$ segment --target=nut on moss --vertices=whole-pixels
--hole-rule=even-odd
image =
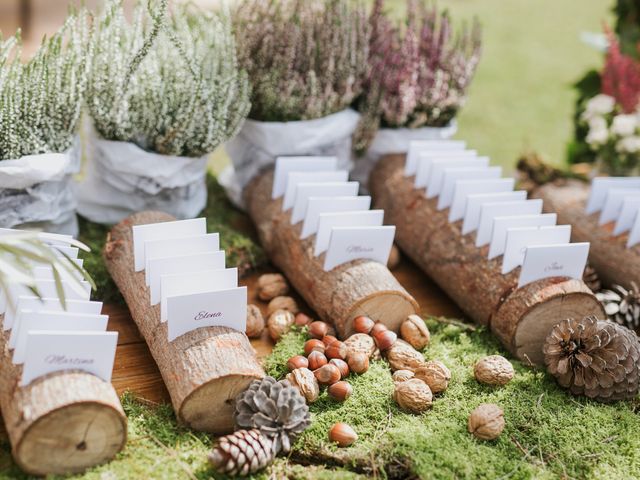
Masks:
[[[425,382],[429,386],[433,393],[439,393],[445,391],[448,387],[449,380],[451,379],[451,372],[441,361],[429,361],[415,371],[415,377]]]
[[[412,371],[406,370],[397,370],[392,374],[392,378],[394,382],[403,382],[409,380],[414,377],[414,373]]]
[[[292,386],[296,387],[305,398],[308,403],[313,403],[318,399],[319,393],[319,384],[313,372],[307,368],[298,368],[286,375],[286,378]]]
[[[400,331],[401,337],[417,350],[422,350],[429,344],[430,338],[430,333],[423,319],[419,315],[412,314],[401,324]]]
[[[429,409],[432,405],[432,394],[431,390],[427,384],[421,380],[414,378],[401,382],[396,382],[393,397],[401,409],[413,413],[421,413]]]
[[[393,371],[400,370],[409,370],[414,372],[425,364],[424,356],[405,341],[398,339],[391,348],[386,351],[385,355]]]
[[[374,340],[370,335],[362,333],[356,333],[347,338],[344,342],[347,348],[347,358],[351,353],[355,353],[357,352],[362,353],[368,357],[371,357],[376,348]]]
[[[267,323],[269,334],[273,341],[275,342],[279,341],[282,336],[289,331],[289,330],[294,323],[295,319],[294,315],[290,312],[285,310],[277,310],[269,316]]]
[[[289,291],[289,286],[287,281],[283,275],[278,273],[273,274],[264,274],[259,277],[257,282],[258,296],[262,301],[270,301],[277,297],[286,295]]]
[[[278,310],[286,310],[290,312],[295,315],[300,311],[296,301],[292,297],[288,296],[277,296],[269,302],[267,310],[269,315]]]
[[[389,270],[393,270],[397,268],[400,263],[401,259],[401,255],[398,247],[393,242],[390,252],[387,263],[387,267]]]
[[[492,440],[498,438],[504,429],[505,423],[503,410],[498,406],[494,404],[482,404],[470,413],[468,424],[468,431],[478,438],[484,440]]]
[[[491,355],[479,360],[474,367],[474,377],[481,383],[492,385],[505,385],[514,377],[515,373],[513,366],[507,359],[499,355]]]
[[[255,338],[260,337],[265,327],[265,321],[263,316],[260,310],[257,306],[253,304],[249,304],[247,308],[246,333],[249,338]]]

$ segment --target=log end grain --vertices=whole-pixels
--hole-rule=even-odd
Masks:
[[[386,291],[380,291],[363,298],[357,303],[353,307],[344,321],[336,322],[342,325],[341,329],[343,333],[342,338],[347,338],[354,333],[353,324],[354,319],[362,315],[367,316],[376,322],[380,322],[384,324],[391,330],[398,332],[403,321],[407,319],[410,315],[419,313],[420,310],[418,304],[412,296],[396,290],[390,290]]]

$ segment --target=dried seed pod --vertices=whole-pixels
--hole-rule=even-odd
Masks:
[[[311,317],[301,312],[300,312],[295,315],[295,324],[298,326],[304,326],[309,325],[312,321]]]
[[[299,308],[296,301],[292,297],[288,296],[279,296],[272,299],[269,303],[267,308],[269,315],[277,310],[286,310],[290,312],[295,315],[299,312]]]
[[[263,316],[260,310],[257,306],[253,304],[249,304],[247,307],[247,311],[246,332],[247,336],[251,338],[255,338],[260,337],[265,327],[265,321]]]
[[[366,334],[362,333],[358,333],[352,335],[344,342],[347,347],[348,352],[347,355],[348,356],[353,353],[358,352],[365,354],[368,357],[372,357],[371,356],[376,349],[375,343],[372,337]]]
[[[380,331],[373,335],[374,340],[377,346],[381,352],[383,352],[391,348],[396,341],[397,337],[396,333],[390,330],[386,330],[384,331]]]
[[[322,341],[317,339],[311,339],[307,341],[306,341],[304,345],[304,349],[305,355],[309,355],[314,351],[318,351],[322,353],[324,353],[326,347]]]
[[[286,295],[289,291],[289,286],[285,278],[282,274],[274,273],[276,274],[264,274],[259,277],[257,282],[258,296],[262,301],[270,301],[276,297]]]
[[[421,350],[429,344],[430,338],[430,333],[423,319],[417,315],[413,314],[408,317],[401,325],[400,330],[401,337],[416,349]]]
[[[317,400],[319,393],[319,385],[312,371],[307,368],[299,368],[287,374],[286,378],[292,386],[296,387],[305,398],[308,403],[312,403]]]
[[[384,324],[380,322],[378,322],[374,324],[374,325],[369,333],[370,333],[370,335],[375,337],[375,335],[381,332],[387,331],[388,327]]]
[[[325,385],[331,385],[341,380],[341,374],[339,368],[332,364],[326,364],[313,371],[314,374],[319,383]]]
[[[415,371],[415,377],[425,382],[430,388],[433,393],[439,393],[445,391],[448,387],[449,380],[451,379],[451,372],[441,361],[429,361]]]
[[[317,351],[313,351],[308,355],[309,368],[314,371],[319,368],[327,364],[328,361],[324,353]]]
[[[413,413],[421,413],[432,407],[432,393],[428,385],[424,382],[416,378],[413,378],[405,381],[396,383],[393,396],[394,399],[401,409]]]
[[[482,404],[471,412],[468,421],[468,431],[478,438],[484,440],[493,440],[499,437],[505,426],[504,414],[502,409],[498,406],[494,404]]]
[[[333,442],[337,443],[341,447],[347,447],[353,444],[357,440],[358,436],[352,427],[347,424],[343,423],[337,423],[332,426],[329,432],[329,439]]]
[[[274,342],[279,341],[282,336],[289,331],[289,330],[294,323],[294,316],[291,312],[284,310],[277,310],[269,316],[267,323],[270,336]]]
[[[291,371],[301,368],[308,368],[309,364],[308,359],[301,355],[297,355],[290,358],[287,362],[287,368]]]
[[[361,374],[366,372],[369,368],[369,360],[368,356],[360,352],[354,352],[348,356],[347,362],[349,367],[351,371],[357,374]]]
[[[329,396],[335,400],[342,402],[348,399],[351,395],[353,391],[352,386],[348,382],[344,381],[338,381],[328,387],[328,392]]]
[[[325,350],[325,354],[329,359],[338,358],[344,360],[347,356],[348,351],[347,347],[344,343],[340,341],[336,341],[327,346]]]
[[[387,262],[387,267],[389,270],[393,270],[397,268],[400,263],[401,259],[401,254],[398,248],[395,243],[393,243],[390,252]]]
[[[476,363],[474,367],[474,377],[481,383],[492,385],[505,385],[514,377],[515,373],[513,366],[507,359],[499,355],[492,355],[483,358]]]
[[[308,330],[311,337],[317,339],[321,339],[326,336],[328,331],[328,327],[327,323],[319,321],[315,321],[309,324]]]
[[[330,360],[329,359],[329,363],[335,365],[340,370],[342,379],[343,378],[345,378],[349,375],[350,371],[349,367],[346,361],[336,358],[334,358]]]
[[[392,374],[392,378],[394,382],[403,382],[408,380],[414,377],[414,373],[412,371],[406,370],[397,370]]]
[[[338,340],[335,336],[329,335],[327,335],[322,338],[322,342],[326,345],[324,346],[328,346],[333,343],[338,341]]]
[[[368,317],[364,316],[360,316],[355,318],[353,324],[353,328],[355,332],[368,335],[375,324],[373,320]]]
[[[414,372],[426,363],[423,355],[406,342],[402,340],[397,340],[391,348],[384,353],[393,371],[400,370],[409,370]]]

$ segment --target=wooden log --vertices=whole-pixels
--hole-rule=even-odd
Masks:
[[[415,300],[397,281],[385,265],[366,259],[360,259],[340,265],[328,272],[323,270],[324,256],[314,257],[314,236],[300,240],[302,221],[295,225],[290,224],[290,211],[282,212],[282,199],[272,200],[273,169],[253,179],[244,191],[249,213],[256,225],[261,242],[270,259],[287,277],[300,294],[322,319],[335,325],[338,335],[343,339],[353,333],[352,320],[361,315],[366,315],[396,331],[407,316],[419,312],[419,306]]]
[[[575,280],[562,277],[543,279],[518,288],[519,268],[505,275],[501,274],[501,258],[487,260],[488,246],[477,248],[475,244],[475,233],[461,235],[462,221],[452,223],[448,221],[448,209],[438,211],[436,199],[427,199],[423,190],[414,189],[413,177],[404,177],[404,155],[392,155],[383,158],[373,170],[369,184],[375,206],[385,210],[385,221],[396,225],[396,243],[416,263],[477,323],[488,326],[510,352],[519,358],[535,364],[543,363],[542,345],[552,326],[567,317],[580,317],[591,314],[604,315],[602,307],[582,280]]]
[[[145,339],[161,373],[179,421],[193,429],[220,434],[231,432],[234,426],[233,415],[235,397],[246,388],[251,381],[264,377],[264,372],[245,333],[224,327],[203,327],[189,332],[170,342],[168,338],[167,322],[160,322],[160,305],[151,305],[144,271],[134,272],[132,226],[176,220],[171,216],[161,212],[143,212],[132,215],[113,227],[109,235],[104,252],[105,262],[111,275],[124,297],[139,331]]]
[[[8,332],[0,333],[0,351],[2,355],[0,362],[0,407],[12,449],[13,458],[23,471],[33,475],[66,474],[79,473],[90,467],[104,463],[113,458],[125,445],[127,434],[127,420],[117,395],[112,385],[93,375],[82,371],[61,371],[37,378],[27,386],[19,386],[23,366],[13,364],[11,351],[8,346]]]
[[[640,286],[640,244],[627,249],[628,232],[617,236],[613,235],[614,222],[602,226],[598,225],[599,213],[586,215],[585,208],[590,191],[590,187],[587,183],[577,180],[563,180],[544,185],[532,191],[532,197],[542,199],[544,203],[544,210],[557,213],[559,223],[570,224],[572,228],[572,241],[579,242],[590,242],[589,263],[597,272],[603,284],[609,286],[616,284],[629,288],[633,282]]]

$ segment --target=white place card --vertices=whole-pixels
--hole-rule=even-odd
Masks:
[[[28,333],[35,330],[68,331],[106,331],[108,322],[108,315],[45,311],[32,311],[26,310],[20,313],[20,322],[19,327],[12,330],[16,330],[15,341],[15,345],[13,355],[13,363],[18,365],[24,363],[26,356],[26,346]]]
[[[206,234],[206,218],[193,219],[158,223],[143,225],[136,225],[132,227],[134,255],[134,263],[135,271],[140,271],[145,268],[146,264],[145,259],[145,241],[175,238],[187,237]]]
[[[72,282],[82,282],[86,281],[83,274],[79,271],[70,266],[70,271],[65,268],[58,268],[57,270],[62,280]],[[35,279],[46,280],[55,280],[55,277],[52,265],[43,265],[41,264],[32,269],[33,276]],[[82,268],[83,264],[83,259],[71,259],[78,267]]]
[[[337,266],[356,259],[369,259],[383,264],[387,263],[390,251],[392,246],[395,233],[395,226],[379,226],[377,227],[334,227],[331,236],[329,247],[325,257],[324,268],[325,272],[331,270]]]
[[[365,211],[339,212],[335,213],[327,213],[319,215],[319,225],[314,246],[314,255],[317,256],[326,251],[329,247],[332,232],[335,227],[378,227],[383,225],[384,215],[384,210],[367,210]]]
[[[238,287],[230,289],[198,293],[179,296],[172,296],[167,298],[168,321],[168,340],[172,341],[182,335],[197,328],[211,326],[222,326],[232,328],[241,332],[246,331],[247,301],[247,287]]]
[[[426,187],[426,194],[427,198],[433,198],[439,195],[442,189],[445,169],[466,167],[473,168],[489,167],[489,161],[488,157],[478,157],[460,158],[459,157],[446,159],[439,158],[432,160],[430,172],[428,176]]]
[[[444,152],[438,154],[420,155],[417,161],[417,167],[415,175],[414,184],[415,188],[426,188],[432,176],[434,166],[442,164],[449,164],[452,168],[455,162],[465,162],[461,166],[466,166],[467,161],[471,161],[473,166],[489,166],[489,161],[488,157],[477,157],[477,152],[474,150],[466,150],[462,151]]]
[[[409,148],[407,152],[405,164],[405,176],[415,175],[417,170],[417,162],[419,157],[425,155],[431,155],[449,151],[456,151],[465,150],[466,146],[466,142],[462,141],[444,140],[415,140],[409,142]]]
[[[296,171],[314,172],[336,170],[338,163],[337,157],[333,156],[291,156],[287,157],[277,157],[275,162],[274,179],[272,190],[272,198],[275,199],[285,194],[286,181],[288,173]]]
[[[55,244],[57,245],[51,245],[53,251],[55,256],[60,258],[64,257],[68,257],[72,259],[77,259],[79,254],[79,248]]]
[[[489,243],[491,239],[494,218],[500,216],[527,215],[538,214],[542,213],[543,201],[540,199],[529,200],[510,202],[501,202],[487,203],[482,205],[480,213],[480,219],[476,235],[476,246],[481,247]]]
[[[320,214],[325,213],[333,213],[353,211],[362,211],[369,210],[371,203],[371,196],[355,196],[343,197],[310,197],[308,201],[307,209],[303,223],[301,237],[303,239],[307,238],[317,232]]]
[[[567,244],[531,246],[527,247],[519,279],[518,288],[527,284],[540,279],[552,277],[565,277],[581,279],[585,269],[589,251],[590,243],[571,243]]]
[[[488,255],[488,259],[492,259],[504,254],[507,230],[511,228],[552,226],[556,225],[557,219],[557,214],[553,213],[547,214],[522,215],[512,216],[502,216],[494,217],[492,233],[489,251]]]
[[[482,168],[448,168],[444,170],[443,182],[438,200],[437,208],[440,210],[450,207],[453,200],[454,189],[456,181],[466,180],[497,179],[502,176],[502,167],[484,167]]]
[[[474,231],[477,229],[480,221],[481,208],[483,204],[526,200],[527,196],[527,192],[521,189],[520,191],[493,193],[471,194],[467,196],[462,228],[462,234],[465,235]]]
[[[502,265],[502,274],[506,274],[523,264],[526,249],[531,246],[542,245],[569,244],[570,240],[571,230],[571,225],[559,225],[561,226],[508,228]]]
[[[621,211],[623,203],[626,198],[640,198],[640,189],[626,189],[610,188],[607,192],[599,219],[599,225],[604,225],[617,219]]]
[[[338,182],[346,182],[348,179],[348,171],[344,170],[334,170],[332,171],[296,172],[288,172],[286,181],[285,192],[283,199],[282,210],[287,210],[293,207],[296,190],[297,185],[301,183]]]
[[[161,279],[161,321],[166,322],[168,317],[167,302],[167,298],[206,292],[231,289],[238,286],[238,273],[237,268],[211,270],[187,274],[167,275],[163,275]]]
[[[600,211],[604,204],[607,192],[611,188],[640,188],[640,177],[597,177],[592,180],[590,195],[587,202],[586,209],[586,214],[591,214]]]
[[[636,215],[635,220],[628,237],[627,244],[627,248],[631,248],[640,243],[640,213]]]
[[[453,200],[449,212],[449,221],[454,222],[462,219],[466,208],[467,196],[472,194],[493,193],[509,192],[513,190],[515,183],[515,179],[511,178],[503,178],[492,180],[461,180],[457,182],[454,188]]]
[[[71,332],[64,332],[45,330],[28,332],[26,353],[21,382],[21,386],[26,386],[38,377],[57,371],[74,370],[81,370],[95,375],[107,382],[110,382],[112,373],[118,336],[118,332],[87,332],[83,331]]]
[[[640,197],[625,197],[614,227],[613,235],[619,235],[631,230],[637,215],[640,210]]]
[[[220,241],[218,232],[201,235],[196,235],[188,237],[146,241],[144,246],[145,254],[145,280],[147,285],[149,285],[149,261],[152,259],[168,257],[175,255],[193,254],[211,252],[220,250]]]
[[[296,192],[291,215],[291,224],[295,224],[303,220],[306,214],[309,198],[314,197],[328,197],[351,196],[357,196],[359,187],[359,182],[324,182],[320,183],[299,183],[296,188]]]
[[[161,276],[169,274],[191,273],[209,270],[225,269],[225,251],[211,252],[162,258],[158,258],[150,260],[149,265],[149,274],[150,280],[149,289],[151,306],[159,303],[161,298],[160,293],[160,286]]]

